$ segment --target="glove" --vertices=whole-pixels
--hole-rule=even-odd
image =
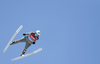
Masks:
[[[32,43],[35,44],[35,42]]]
[[[23,36],[27,35],[25,34],[24,32]]]

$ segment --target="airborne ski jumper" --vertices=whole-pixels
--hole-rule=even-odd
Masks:
[[[25,42],[25,44],[26,42],[25,47],[20,56],[23,56],[25,53],[28,47],[30,47],[31,44],[35,44],[36,42],[39,38],[40,34],[40,30],[35,31],[37,32],[24,33],[23,35],[24,37],[19,40],[13,41],[10,45],[16,44],[20,42]]]

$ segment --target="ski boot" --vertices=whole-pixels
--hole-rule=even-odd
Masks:
[[[22,56],[24,56],[24,54],[19,55]]]
[[[11,44],[10,42],[10,45],[14,44],[15,42],[14,40]]]

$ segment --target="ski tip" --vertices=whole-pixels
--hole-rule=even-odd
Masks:
[[[34,51],[34,53],[36,53],[42,50],[42,48],[37,49],[39,50]]]
[[[23,25],[19,26],[22,27],[23,27]]]
[[[41,50],[43,49],[41,48],[40,48]]]
[[[23,25],[21,25],[17,30],[16,32],[18,33],[23,27]]]
[[[38,48],[41,49],[42,51],[42,48]]]

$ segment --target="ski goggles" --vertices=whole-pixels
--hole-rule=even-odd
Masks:
[[[35,35],[39,36],[36,32]]]

